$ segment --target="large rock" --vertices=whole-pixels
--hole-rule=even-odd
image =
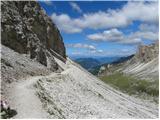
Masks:
[[[1,31],[2,39],[2,44],[10,48],[19,53],[24,54],[29,54],[29,57],[36,60],[42,64],[46,66],[51,67],[52,70],[56,70],[58,68],[56,63],[55,63],[54,59],[49,56],[47,56],[47,52],[51,50],[55,51],[56,52],[64,58],[66,58],[65,49],[63,41],[58,29],[48,16],[45,13],[37,2],[33,1],[2,1],[1,12],[2,16],[1,23],[2,27]],[[46,61],[49,61],[53,63],[49,63]]]

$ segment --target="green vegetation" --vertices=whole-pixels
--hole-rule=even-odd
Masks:
[[[151,81],[143,80],[139,80],[130,76],[127,76],[121,73],[114,73],[114,74],[107,76],[100,77],[100,79],[113,87],[114,87],[122,91],[123,92],[128,93],[130,95],[138,95],[145,94],[149,96],[156,97],[158,98],[159,94],[159,81],[157,80]]]

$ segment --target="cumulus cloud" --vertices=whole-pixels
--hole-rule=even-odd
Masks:
[[[55,22],[60,30],[65,32],[66,33],[78,33],[82,31],[82,29],[78,27],[74,27],[76,26],[75,22],[72,22],[72,20],[68,15],[64,14],[62,14],[58,16],[54,13],[54,15],[53,13],[51,17],[53,21],[54,22]]]
[[[109,28],[124,27],[130,24],[134,21],[138,21],[150,23],[158,23],[158,2],[129,2],[120,9],[110,9],[106,11],[99,11],[99,12],[83,14],[84,15],[78,18],[72,18],[66,14],[56,15],[58,14],[53,13],[53,15],[51,17],[55,22],[61,30],[67,33],[75,33],[82,32],[82,30],[86,28],[93,29],[104,29]],[[62,19],[63,17],[63,21]]]
[[[87,38],[94,41],[104,41],[117,42],[122,43],[122,42],[126,44],[134,43],[138,43],[142,41],[141,40],[137,38],[127,39],[123,33],[117,29],[111,29],[109,30],[105,30],[104,32],[100,33],[96,33],[88,35]]]
[[[158,33],[157,32],[155,33],[156,32],[146,31],[138,31],[134,33],[129,36],[129,37],[134,38],[139,38],[143,39],[152,40],[153,41],[158,40]]]
[[[70,2],[70,6],[75,10],[80,13],[82,13],[82,11],[80,7],[78,6],[79,5],[74,2]]]
[[[84,53],[82,54],[93,54],[91,55],[98,54],[103,54],[104,51],[100,49],[98,49],[94,46],[93,45],[78,43],[74,43],[76,44],[67,44],[67,47],[74,48],[80,48],[88,50]],[[79,55],[83,52],[78,52],[76,51],[71,54],[77,55],[75,54]]]
[[[78,48],[83,48],[91,50],[96,50],[96,47],[92,45],[85,44],[79,43],[75,43],[77,44],[67,44],[67,47]]]
[[[95,41],[105,41],[116,42],[126,44],[138,44],[142,42],[142,39],[153,40],[157,40],[158,38],[158,34],[157,32],[145,31],[141,31],[141,30],[134,33],[132,33],[128,35],[126,35],[122,32],[117,29],[109,29],[111,30],[107,30],[101,33],[96,33],[88,35],[87,36],[88,39]]]
[[[101,40],[102,41],[108,41],[106,40],[111,41],[115,41],[123,39],[123,33],[121,32],[117,29],[110,29],[112,30],[107,30],[102,33],[98,33],[92,34],[87,36],[88,39],[97,41]]]

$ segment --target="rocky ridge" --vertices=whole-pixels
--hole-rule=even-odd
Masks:
[[[156,42],[150,45],[140,45],[137,52],[136,53],[133,57],[131,57],[127,60],[120,63],[114,64],[108,64],[104,66],[101,67],[98,75],[100,76],[112,74],[116,72],[120,72],[124,73],[128,75],[133,75],[135,77],[142,79],[154,80],[158,80],[158,75],[159,71],[158,66],[159,62],[158,64],[159,47],[159,44],[157,40]]]

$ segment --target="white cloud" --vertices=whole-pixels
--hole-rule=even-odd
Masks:
[[[51,6],[53,5],[52,1],[47,0],[43,0],[45,1],[41,1],[44,2],[46,5]]]
[[[82,30],[86,28],[95,29],[104,29],[109,28],[124,27],[132,23],[132,22],[137,20],[142,22],[153,23],[158,23],[158,2],[147,2],[149,3],[143,2],[128,2],[128,3],[121,8],[121,9],[102,11],[97,12],[93,13],[83,14],[84,15],[78,18],[72,18],[66,14],[56,15],[58,14],[53,13],[52,18],[60,29],[65,32],[68,33],[75,33],[82,32]],[[63,17],[63,21],[62,19]]]
[[[153,40],[158,40],[158,33],[156,33],[149,31],[138,31],[130,35],[131,38],[138,38],[150,40],[155,41]]]
[[[102,41],[115,41],[123,39],[123,33],[121,32],[117,29],[110,29],[112,30],[107,30],[102,33],[98,33],[92,34],[87,36],[88,39],[97,41],[101,40]]]
[[[104,51],[100,49],[97,49],[95,46],[87,44],[77,43],[75,44],[67,44],[67,47],[74,48],[80,48],[88,50],[86,52],[82,54],[83,53],[79,51],[77,52],[78,51],[72,52],[72,54],[77,55],[83,54],[81,55],[88,54],[93,54],[91,55],[99,54],[103,54]]]
[[[139,27],[140,30],[143,31],[147,31],[158,32],[159,30],[159,25],[157,24],[148,24],[144,23],[146,24],[141,24]]]
[[[78,27],[74,27],[76,26],[74,22],[72,22],[72,20],[68,15],[64,14],[62,14],[58,16],[54,13],[54,15],[53,13],[51,17],[54,23],[55,22],[58,26],[58,28],[62,31],[66,32],[67,33],[78,33],[82,31],[82,29]]]
[[[67,47],[78,48],[83,48],[91,50],[96,50],[96,47],[92,45],[85,44],[79,43],[75,43],[77,44],[67,44]]]
[[[138,44],[142,42],[142,39],[153,40],[158,40],[158,34],[157,32],[145,31],[141,31],[141,30],[134,33],[132,33],[128,35],[126,35],[117,29],[109,29],[111,30],[107,30],[101,33],[96,33],[88,35],[87,38],[94,41],[105,41],[116,42],[124,44]]]
[[[74,2],[70,2],[71,7],[75,10],[80,13],[82,13],[82,11],[80,7],[78,6],[79,5]]]
[[[135,53],[135,50],[124,49],[121,49],[117,50],[108,51],[100,50],[96,50],[81,52],[83,51],[74,51],[70,54],[72,55],[81,56],[87,56],[85,57],[93,56],[91,57],[96,56],[102,56],[100,57],[109,56],[127,56]]]

